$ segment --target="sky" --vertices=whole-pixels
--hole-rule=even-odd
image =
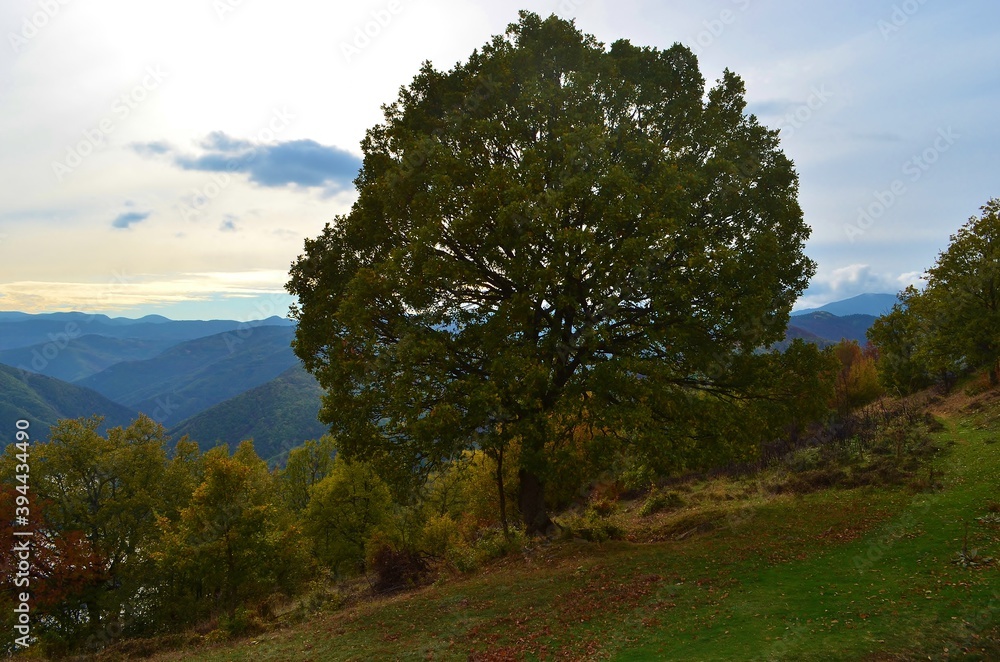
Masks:
[[[574,19],[578,27],[607,45],[622,37],[637,45],[667,48],[678,42],[693,48],[709,86],[729,68],[746,82],[747,111],[780,133],[782,148],[795,164],[800,180],[800,203],[812,233],[805,252],[819,264],[817,274],[796,307],[806,308],[866,292],[895,292],[918,280],[959,227],[1000,191],[1000,4],[987,0],[702,1],[582,0],[527,1],[397,0],[322,2],[316,0],[3,0],[0,17],[0,310],[34,312],[75,310],[131,317],[155,313],[178,319],[254,319],[287,314],[292,298],[283,290],[290,265],[329,220],[351,209],[364,132],[382,120],[381,105],[392,102],[425,60],[446,71],[516,21],[519,8]]]

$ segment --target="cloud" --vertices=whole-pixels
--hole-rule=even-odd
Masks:
[[[244,299],[262,296],[284,296],[284,284],[287,279],[287,272],[280,270],[256,270],[239,272],[211,272],[170,274],[163,276],[124,276],[112,282],[21,281],[4,283],[5,308],[27,312],[47,312],[72,309],[87,312],[109,312],[134,309],[144,307],[202,301]]]
[[[228,152],[245,150],[253,148],[253,144],[249,141],[241,139],[235,139],[220,131],[216,131],[209,134],[200,144],[203,149],[210,150]]]
[[[171,145],[164,141],[153,141],[151,142],[132,145],[134,150],[142,156],[157,156],[169,153],[173,149]]]
[[[886,293],[895,294],[909,285],[920,283],[922,273],[913,271],[900,274],[881,273],[874,271],[869,264],[853,264],[825,273],[817,274],[807,290],[795,305],[796,309],[816,307],[835,301],[846,299],[863,293]]]
[[[348,151],[335,147],[322,145],[312,140],[306,139],[266,144],[258,144],[232,137],[218,130],[207,136],[198,144],[205,153],[200,155],[180,154],[163,142],[133,144],[134,151],[144,156],[169,155],[175,165],[185,170],[196,171],[242,173],[247,174],[250,181],[264,187],[276,188],[290,186],[324,189],[331,194],[350,188],[362,164],[361,159]]]
[[[150,216],[151,212],[126,212],[121,214],[112,221],[112,227],[119,229],[129,229],[131,225],[139,223],[145,220]]]

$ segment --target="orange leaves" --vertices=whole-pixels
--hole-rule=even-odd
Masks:
[[[869,346],[863,350],[856,341],[843,340],[833,348],[833,352],[840,362],[841,368],[836,379],[836,387],[835,404],[842,413],[846,413],[852,409],[862,406],[876,399],[882,392],[876,367],[875,349]]]
[[[82,594],[88,589],[106,580],[105,561],[94,549],[81,530],[59,531],[44,519],[44,508],[31,496],[31,516],[27,527],[19,526],[19,530],[32,530],[34,535],[27,537],[14,537],[13,532],[14,510],[17,494],[13,486],[4,484],[0,488],[0,543],[5,551],[25,547],[29,555],[27,562],[29,569],[28,580],[34,603],[43,612]],[[20,556],[14,553],[8,553],[0,557],[0,574],[6,586],[15,586]]]

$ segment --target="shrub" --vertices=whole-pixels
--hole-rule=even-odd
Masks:
[[[820,448],[816,446],[811,446],[799,450],[790,454],[787,459],[788,466],[792,471],[799,472],[818,469],[824,464],[823,455]]]
[[[935,433],[945,431],[946,427],[941,420],[929,412],[926,412],[924,419],[927,431],[930,433]]]
[[[675,509],[686,505],[680,495],[673,491],[665,492],[655,488],[650,493],[640,509],[639,514],[645,517],[664,510],[671,509]]]
[[[801,495],[833,487],[846,481],[847,475],[842,469],[832,468],[826,468],[803,471],[791,474],[784,482],[769,486],[769,490],[774,493],[788,493]]]
[[[608,540],[621,539],[624,534],[624,529],[611,519],[590,507],[580,514],[567,518],[563,525],[563,536],[568,537],[577,537],[593,542],[604,542]]]
[[[309,583],[301,603],[302,607],[309,613],[324,609],[335,610],[343,606],[345,599],[343,594],[331,585],[331,578],[324,572],[320,576]]]
[[[631,454],[623,454],[617,459],[615,471],[624,496],[634,496],[654,484],[657,476],[655,471],[645,462],[640,458]]]
[[[832,348],[832,352],[839,359],[841,367],[836,379],[835,390],[835,404],[839,411],[843,414],[876,400],[882,392],[873,352],[861,348],[856,341],[843,340]]]
[[[382,594],[395,592],[416,586],[426,577],[428,570],[428,564],[416,550],[400,549],[386,543],[378,545],[371,556],[368,566],[374,575],[373,589],[377,593]]]
[[[592,502],[591,507],[596,513],[603,517],[609,516],[615,510],[615,501],[608,498],[600,498]]]
[[[462,541],[458,525],[448,514],[430,517],[424,525],[420,538],[420,549],[432,556],[442,558],[446,557],[450,549],[459,545]]]
[[[229,637],[235,638],[249,636],[262,632],[264,627],[260,620],[252,610],[248,609],[244,606],[239,606],[230,614],[222,615],[219,620],[219,629]]]
[[[519,530],[512,530],[508,538],[500,529],[486,529],[474,544],[475,555],[479,563],[485,563],[508,555],[522,549],[525,543],[524,534]]]
[[[459,543],[449,548],[446,554],[446,560],[453,568],[462,573],[468,573],[474,571],[479,567],[479,561],[477,557],[476,550],[463,540],[460,540]]]

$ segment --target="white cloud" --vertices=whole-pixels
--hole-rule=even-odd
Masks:
[[[3,302],[4,309],[33,313],[60,310],[76,310],[86,312],[118,312],[138,308],[223,299],[244,299],[283,293],[287,275],[284,271],[251,271],[247,272],[214,272],[179,274],[166,279],[148,275],[133,275],[123,272],[114,273],[104,282],[19,281],[5,284]]]
[[[867,293],[884,293],[895,294],[909,285],[919,285],[921,272],[908,272],[900,274],[885,273],[877,271],[867,264],[852,264],[845,267],[838,268],[825,272],[821,270],[817,274],[804,294],[796,303],[795,309],[802,309],[818,307],[831,302],[845,299]]]

